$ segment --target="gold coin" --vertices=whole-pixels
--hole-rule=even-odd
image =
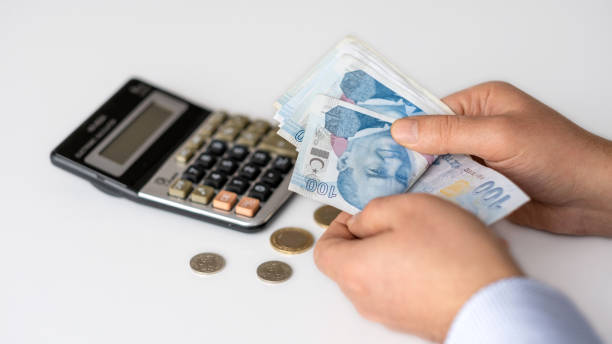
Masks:
[[[283,262],[279,261],[268,261],[259,265],[257,269],[257,274],[259,278],[267,282],[278,283],[283,282],[287,280],[291,277],[292,273],[292,268],[287,264]]]
[[[326,230],[329,226],[341,211],[333,206],[326,205],[317,209],[314,213],[314,219],[317,224]]]
[[[225,265],[225,259],[221,255],[214,253],[200,253],[191,258],[190,262],[190,266],[193,271],[200,274],[212,274],[217,272],[221,270]]]
[[[301,253],[309,249],[314,244],[314,238],[311,233],[304,229],[293,227],[285,227],[274,232],[270,237],[270,242],[274,249],[280,252],[288,254],[296,254]]]

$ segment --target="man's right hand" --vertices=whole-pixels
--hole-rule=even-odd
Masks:
[[[483,159],[486,165],[499,171],[515,182],[531,197],[531,201],[511,215],[510,219],[519,224],[563,234],[612,236],[612,142],[587,132],[552,109],[513,86],[502,82],[489,82],[458,92],[443,99],[457,115],[432,115],[404,118],[396,121],[391,128],[392,135],[397,142],[412,150],[429,154],[469,154]]]

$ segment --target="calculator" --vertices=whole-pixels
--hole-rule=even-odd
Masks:
[[[121,196],[145,204],[218,224],[245,232],[254,232],[262,228],[291,197],[288,185],[297,154],[295,148],[277,134],[269,122],[223,111],[212,111],[188,101],[183,98],[138,79],[130,79],[96,111],[51,152],[51,160],[53,164],[88,180],[101,190],[115,196]]]

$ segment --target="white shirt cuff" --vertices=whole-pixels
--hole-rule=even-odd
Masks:
[[[537,281],[521,277],[502,279],[483,288],[476,293],[465,303],[456,316],[449,330],[445,343],[450,344],[477,343],[553,343],[557,344],[572,343],[588,344],[593,343],[602,343],[595,332],[571,301],[561,293]]]

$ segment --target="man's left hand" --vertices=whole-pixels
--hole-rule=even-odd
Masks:
[[[502,241],[475,217],[452,203],[426,194],[401,194],[372,200],[362,212],[352,217],[344,212],[340,214],[318,241],[314,253],[315,261],[321,271],[335,281],[364,317],[395,329],[412,333],[431,340],[443,341],[458,310],[479,289],[497,280],[522,274]]]

